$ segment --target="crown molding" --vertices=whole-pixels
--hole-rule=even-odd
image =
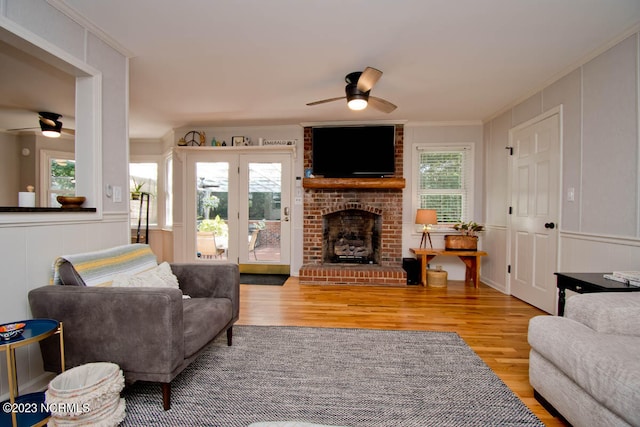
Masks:
[[[46,0],[50,5],[93,34],[108,45],[126,57],[129,58],[136,56],[134,53],[125,47],[112,37],[106,32],[77,11],[63,0]]]

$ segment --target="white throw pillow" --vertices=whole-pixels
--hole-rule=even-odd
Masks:
[[[156,267],[133,275],[121,274],[114,277],[111,286],[114,287],[166,287],[179,289],[177,277],[173,274],[170,266],[167,262],[163,262]],[[188,298],[188,296],[183,296],[183,298]]]

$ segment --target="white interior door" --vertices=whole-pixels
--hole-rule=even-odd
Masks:
[[[560,177],[560,124],[559,114],[554,114],[544,119],[515,129],[511,134],[511,145],[513,149],[511,181],[511,204],[512,210],[510,226],[511,267],[510,288],[512,295],[549,313],[554,313],[556,305],[556,282],[554,274],[557,267],[558,232]]]

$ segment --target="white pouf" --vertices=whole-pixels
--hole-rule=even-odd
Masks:
[[[48,425],[53,426],[96,426],[105,427],[116,426],[125,418],[125,401],[120,397],[120,393],[124,386],[124,377],[118,365],[106,362],[97,362],[83,365],[67,370],[56,377],[49,383],[49,387],[45,394],[45,400],[51,411],[51,418]]]

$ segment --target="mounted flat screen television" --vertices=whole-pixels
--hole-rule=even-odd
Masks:
[[[374,126],[317,127],[312,129],[312,169],[314,175],[335,178],[364,177],[383,177],[395,174],[395,127],[390,125]]]

